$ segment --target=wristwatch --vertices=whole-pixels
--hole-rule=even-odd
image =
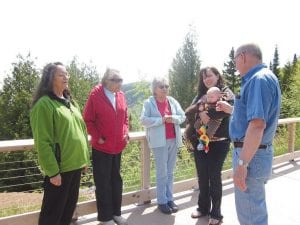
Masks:
[[[238,165],[241,166],[245,167],[246,169],[248,167],[249,163],[241,159],[238,160]]]

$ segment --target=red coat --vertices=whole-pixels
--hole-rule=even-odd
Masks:
[[[110,154],[117,154],[121,152],[125,147],[127,143],[128,127],[128,119],[127,106],[125,98],[124,93],[120,91],[116,93],[116,111],[113,107],[110,101],[104,92],[103,86],[100,84],[93,88],[90,94],[84,109],[83,117],[86,124],[88,132],[91,136],[91,143],[93,148],[100,151]],[[106,141],[102,144],[99,144],[98,141],[101,137]]]

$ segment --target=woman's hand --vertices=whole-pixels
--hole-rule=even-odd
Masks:
[[[172,120],[172,116],[170,115],[166,115],[163,117],[163,121],[166,123],[172,123],[173,121]]]
[[[82,173],[85,174],[88,172],[88,166],[84,166],[82,169]]]
[[[207,114],[207,112],[205,111],[201,112],[199,114],[201,121],[205,124],[207,124],[209,122],[210,118]]]
[[[55,176],[50,178],[50,183],[54,185],[55,186],[60,186],[62,184],[61,175],[59,174]]]
[[[126,142],[127,143],[128,143],[130,138],[128,134],[125,134],[123,137],[123,138]]]
[[[98,141],[99,144],[103,144],[105,142],[105,138],[101,137],[100,137]]]
[[[224,101],[218,101],[216,105],[216,111],[222,111],[229,114],[232,114],[233,109],[233,105],[232,107],[228,102]]]

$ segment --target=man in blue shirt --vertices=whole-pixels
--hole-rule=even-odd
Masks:
[[[235,195],[236,210],[240,224],[245,225],[268,225],[268,217],[265,196],[265,184],[271,175],[273,156],[273,146],[272,144],[276,129],[279,117],[281,97],[281,93],[277,77],[262,62],[262,54],[260,48],[254,44],[246,44],[239,47],[236,52],[234,59],[242,80],[240,94],[236,96],[233,108],[222,102],[217,105],[217,110],[233,113],[232,114],[229,131],[231,139],[234,145],[233,160]]]

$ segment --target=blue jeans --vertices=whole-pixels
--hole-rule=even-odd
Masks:
[[[248,167],[248,171],[246,180],[247,188],[245,192],[241,191],[235,187],[235,200],[236,208],[238,219],[241,225],[268,225],[268,216],[265,195],[265,185],[270,176],[272,171],[273,151],[273,145],[267,147],[267,149],[258,149],[254,156],[250,162]],[[233,154],[233,169],[235,170],[241,149],[242,148],[235,148]]]
[[[166,142],[166,146],[157,148],[153,148],[154,158],[155,158],[156,174],[156,186],[157,200],[158,204],[165,204],[169,201],[173,201],[173,171],[176,163],[177,153],[176,139],[167,139]]]

